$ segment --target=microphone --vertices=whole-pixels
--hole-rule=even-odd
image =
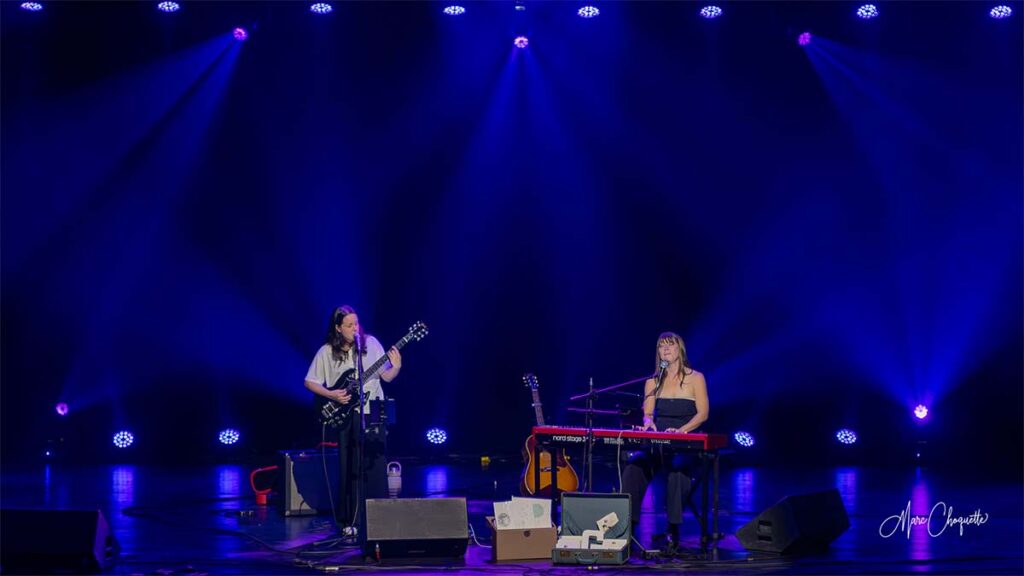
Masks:
[[[666,370],[670,362],[663,360],[662,359],[659,363],[658,380],[660,381],[664,376]]]

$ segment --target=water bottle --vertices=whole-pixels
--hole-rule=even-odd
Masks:
[[[396,461],[392,461],[387,464],[387,480],[389,496],[391,498],[397,498],[401,492],[402,486],[402,476],[401,478],[402,469],[400,463]]]

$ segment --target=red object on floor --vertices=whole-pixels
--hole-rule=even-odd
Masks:
[[[250,483],[252,488],[256,495],[256,504],[264,506],[268,504],[268,495],[272,490],[272,488],[260,489],[256,487],[255,479],[258,474],[271,471],[277,470],[278,466],[274,465],[253,470],[250,475]]]

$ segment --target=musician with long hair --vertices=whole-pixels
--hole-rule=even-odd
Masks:
[[[364,367],[368,367],[384,356],[384,349],[376,338],[361,331],[358,315],[351,306],[341,306],[332,312],[324,344],[318,350],[308,370],[304,383],[305,387],[315,394],[342,405],[359,401],[345,389],[329,390],[345,372],[356,367],[356,349]],[[357,490],[359,477],[356,456],[358,448],[358,430],[361,420],[356,413],[356,417],[348,418],[331,439],[337,439],[340,463],[338,492],[334,499],[340,522],[355,524],[359,499],[387,497],[385,445],[386,431],[378,427],[367,429],[364,440],[363,472],[367,494],[360,495]],[[380,400],[384,398],[381,381],[392,382],[401,369],[401,356],[397,348],[392,347],[387,353],[388,363],[379,373],[365,379],[363,387],[366,401],[362,409],[369,410],[369,400]]]
[[[646,381],[644,398],[642,403],[644,418],[643,429],[683,433],[694,432],[708,419],[709,407],[706,383],[703,374],[693,369],[688,359],[684,342],[676,333],[668,332],[659,335],[656,346],[656,376]],[[639,522],[641,502],[654,475],[663,469],[667,471],[666,503],[670,546],[678,546],[683,510],[691,488],[691,474],[695,467],[692,457],[656,448],[632,454],[622,473],[622,490],[631,495],[631,514],[634,525]]]

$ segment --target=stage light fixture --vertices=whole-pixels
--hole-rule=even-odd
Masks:
[[[426,433],[426,437],[428,441],[432,444],[437,445],[443,444],[447,439],[447,433],[442,429],[437,427],[429,429]]]
[[[218,438],[221,443],[225,445],[232,445],[238,442],[240,438],[239,432],[235,429],[230,428],[220,431]]]
[[[734,439],[738,445],[745,447],[751,447],[755,444],[755,440],[753,436],[749,433],[744,431],[739,431],[734,434]]]
[[[720,17],[723,13],[723,10],[719,7],[714,5],[710,5],[702,8],[699,12],[700,16],[706,19],[712,19]]]
[[[118,448],[126,448],[130,446],[134,443],[134,435],[129,431],[123,430],[116,433],[113,437],[113,444]]]
[[[851,445],[857,442],[857,436],[855,432],[849,429],[844,428],[840,430],[836,433],[836,439],[841,443],[847,445]]]
[[[857,9],[856,14],[859,18],[864,19],[870,19],[875,18],[879,16],[879,11],[877,7],[873,4],[866,4],[861,6]]]
[[[1011,16],[1013,12],[1009,6],[1004,5],[1000,5],[991,9],[989,14],[991,18],[998,19],[1002,19],[1007,18]]]

